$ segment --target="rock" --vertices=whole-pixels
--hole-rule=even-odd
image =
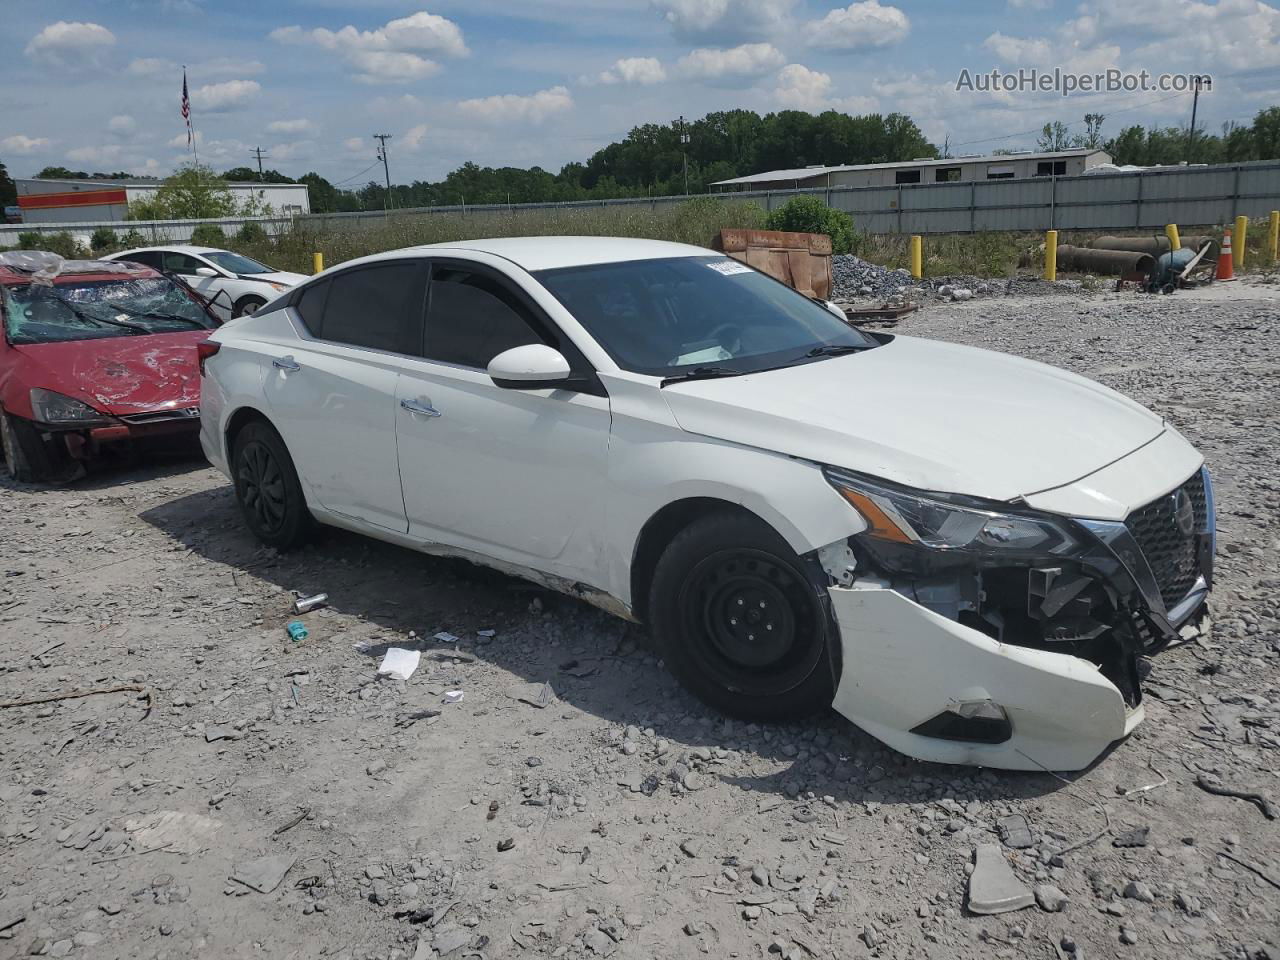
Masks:
[[[105,901],[99,904],[99,909],[105,914],[109,916],[115,916],[121,912],[122,907],[119,903],[112,901]]]
[[[94,947],[101,943],[104,938],[103,935],[94,931],[81,931],[74,934],[73,941],[76,946],[83,947]]]
[[[270,893],[276,889],[296,861],[296,857],[291,854],[282,854],[262,858],[237,865],[231,879],[261,893]]]
[[[447,926],[438,929],[432,942],[432,947],[443,957],[453,953],[470,943],[472,939],[471,931],[458,926]]]
[[[868,949],[875,949],[881,940],[873,926],[865,926],[858,937],[863,940]]]
[[[49,948],[48,955],[57,958],[66,957],[71,951],[74,945],[72,939],[64,939],[54,942]]]
[[[971,912],[979,914],[997,914],[1026,908],[1036,901],[1031,890],[1018,881],[997,844],[981,844],[975,850],[973,873],[969,876],[968,905]]]
[[[1174,901],[1177,906],[1190,916],[1199,916],[1201,912],[1201,905],[1199,900],[1184,889],[1178,889],[1174,895]]]
[[[1034,892],[1037,904],[1044,910],[1051,913],[1061,912],[1068,903],[1068,897],[1057,887],[1046,884],[1041,884],[1036,887]]]
[[[755,920],[760,918],[762,914],[761,907],[752,905],[744,907],[742,913],[743,918],[749,920]]]
[[[684,933],[689,936],[696,936],[701,935],[704,929],[702,925],[695,921],[690,921],[685,924],[683,928]]]
[[[1112,845],[1117,848],[1138,848],[1147,846],[1150,827],[1146,826],[1132,828],[1119,833],[1113,838]]]
[[[701,846],[700,842],[695,839],[690,838],[681,842],[680,849],[688,858],[696,858],[700,855]]]
[[[5,931],[23,921],[31,910],[32,898],[28,897],[17,897],[10,895],[0,901],[0,931]]]
[[[1125,898],[1137,900],[1144,903],[1151,904],[1155,902],[1155,896],[1149,887],[1144,883],[1140,881],[1130,881],[1124,889],[1123,894]]]
[[[366,771],[367,775],[372,776],[376,776],[387,770],[388,766],[387,762],[383,760],[377,760],[367,766]]]
[[[999,819],[996,824],[998,832],[1003,843],[1013,849],[1025,849],[1031,847],[1034,842],[1030,827],[1026,818],[1021,815],[1012,815]]]
[[[705,784],[705,778],[696,772],[691,771],[684,775],[681,782],[683,787],[687,790],[694,791],[701,789]]]
[[[1136,932],[1133,928],[1126,926],[1121,926],[1119,937],[1121,943],[1128,945],[1133,945],[1138,943],[1138,936]]]
[[[752,868],[751,873],[751,878],[753,882],[763,887],[770,887],[770,876],[769,872],[766,868],[757,865]]]

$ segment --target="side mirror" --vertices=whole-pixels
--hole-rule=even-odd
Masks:
[[[218,272],[212,268],[205,266],[201,266],[196,269],[195,274],[197,276],[207,278],[214,278],[219,276]]]
[[[570,367],[568,361],[559,351],[542,344],[528,344],[509,349],[495,356],[488,365],[487,373],[497,386],[508,389],[530,389],[553,388],[570,377]]]

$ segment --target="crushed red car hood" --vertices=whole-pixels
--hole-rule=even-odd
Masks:
[[[40,344],[15,345],[14,349],[42,368],[42,376],[29,378],[32,386],[39,386],[83,401],[101,411],[115,415],[128,415],[172,408],[192,407],[199,405],[200,383],[196,344],[207,338],[210,331],[198,331],[131,336]]]

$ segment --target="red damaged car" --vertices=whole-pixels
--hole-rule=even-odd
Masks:
[[[0,345],[0,441],[9,476],[20,481],[73,479],[84,473],[84,463],[109,448],[151,440],[176,445],[192,444],[198,435],[200,377],[196,347],[218,322],[185,288],[153,269],[138,264],[64,260],[48,253],[0,253],[0,309],[4,335]]]

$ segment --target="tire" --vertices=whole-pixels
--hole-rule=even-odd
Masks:
[[[13,480],[24,483],[37,483],[50,477],[52,469],[44,442],[32,423],[0,410],[0,448],[3,452],[7,475]]]
[[[265,544],[284,551],[305,543],[313,529],[313,522],[293,462],[282,439],[273,427],[263,421],[255,421],[242,428],[234,437],[231,464],[236,497],[246,523],[256,538]]]
[[[247,295],[235,302],[232,312],[232,317],[236,318],[254,313],[266,303],[265,299],[251,295]]]
[[[647,617],[657,646],[672,673],[694,696],[720,711],[745,720],[773,721],[805,718],[828,708],[834,696],[836,671],[832,658],[836,628],[823,592],[802,561],[776,531],[754,516],[725,512],[698,519],[673,539],[655,566]]]

